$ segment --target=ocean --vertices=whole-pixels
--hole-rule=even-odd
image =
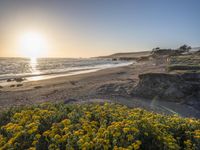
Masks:
[[[129,65],[130,64],[134,62],[120,61],[112,61],[111,59],[95,58],[91,58],[87,59],[83,58],[78,59],[68,58],[30,58],[32,59],[26,58],[0,58],[0,83],[4,83],[5,82],[9,79],[21,78],[25,78],[29,81],[34,80],[39,80],[56,77],[60,76],[64,76],[78,74],[90,72],[92,72],[103,69],[116,67]]]

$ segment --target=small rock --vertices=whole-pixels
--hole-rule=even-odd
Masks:
[[[125,74],[127,72],[122,72],[124,71],[116,73],[120,75],[122,74]]]
[[[74,85],[76,84],[76,81],[70,81],[71,84]]]
[[[15,78],[14,80],[17,82],[21,82],[25,80],[24,78]]]
[[[11,79],[7,79],[7,82],[11,82],[13,80]]]
[[[33,88],[37,89],[42,88],[42,86],[36,86]]]
[[[17,84],[17,87],[23,86],[23,84]]]
[[[10,85],[10,87],[15,87],[15,85]]]

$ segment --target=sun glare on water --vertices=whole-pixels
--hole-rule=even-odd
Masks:
[[[37,62],[38,64],[37,59],[36,57],[31,57],[30,59],[30,63],[31,67],[34,72],[37,71],[37,67],[36,69],[37,66]]]
[[[46,53],[46,48],[47,44],[45,40],[45,39],[42,34],[35,32],[29,32],[22,34],[22,36],[20,38],[20,48],[21,46],[20,50],[22,54],[24,57],[28,57],[32,59],[33,61],[36,58],[40,57],[44,57]]]

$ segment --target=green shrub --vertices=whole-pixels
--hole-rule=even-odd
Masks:
[[[74,149],[131,149],[167,149],[171,150],[186,149],[200,149],[200,120],[189,118],[183,118],[176,116],[168,116],[146,111],[142,109],[133,109],[117,104],[110,104],[106,103],[102,105],[96,104],[75,104],[67,105],[60,103],[62,104],[44,104],[36,106],[26,107],[12,111],[8,111],[3,115],[1,116],[0,135],[0,150],[21,150],[28,149],[30,150],[39,149],[43,150],[48,149],[57,150]]]

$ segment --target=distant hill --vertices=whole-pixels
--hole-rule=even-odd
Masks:
[[[141,57],[145,57],[151,55],[151,52],[153,51],[143,51],[139,52],[130,52],[120,53],[116,53],[111,55],[105,56],[100,56],[97,58],[117,58],[115,59],[122,58],[136,58],[136,59]],[[194,47],[189,51],[191,52],[195,52],[199,50],[200,50],[200,47]]]
[[[144,51],[140,52],[134,52],[120,53],[116,53],[111,55],[105,56],[101,56],[98,58],[123,58],[121,57],[125,58],[127,57],[128,58],[133,57],[131,58],[136,58],[140,57],[149,56],[151,53],[151,51]]]

